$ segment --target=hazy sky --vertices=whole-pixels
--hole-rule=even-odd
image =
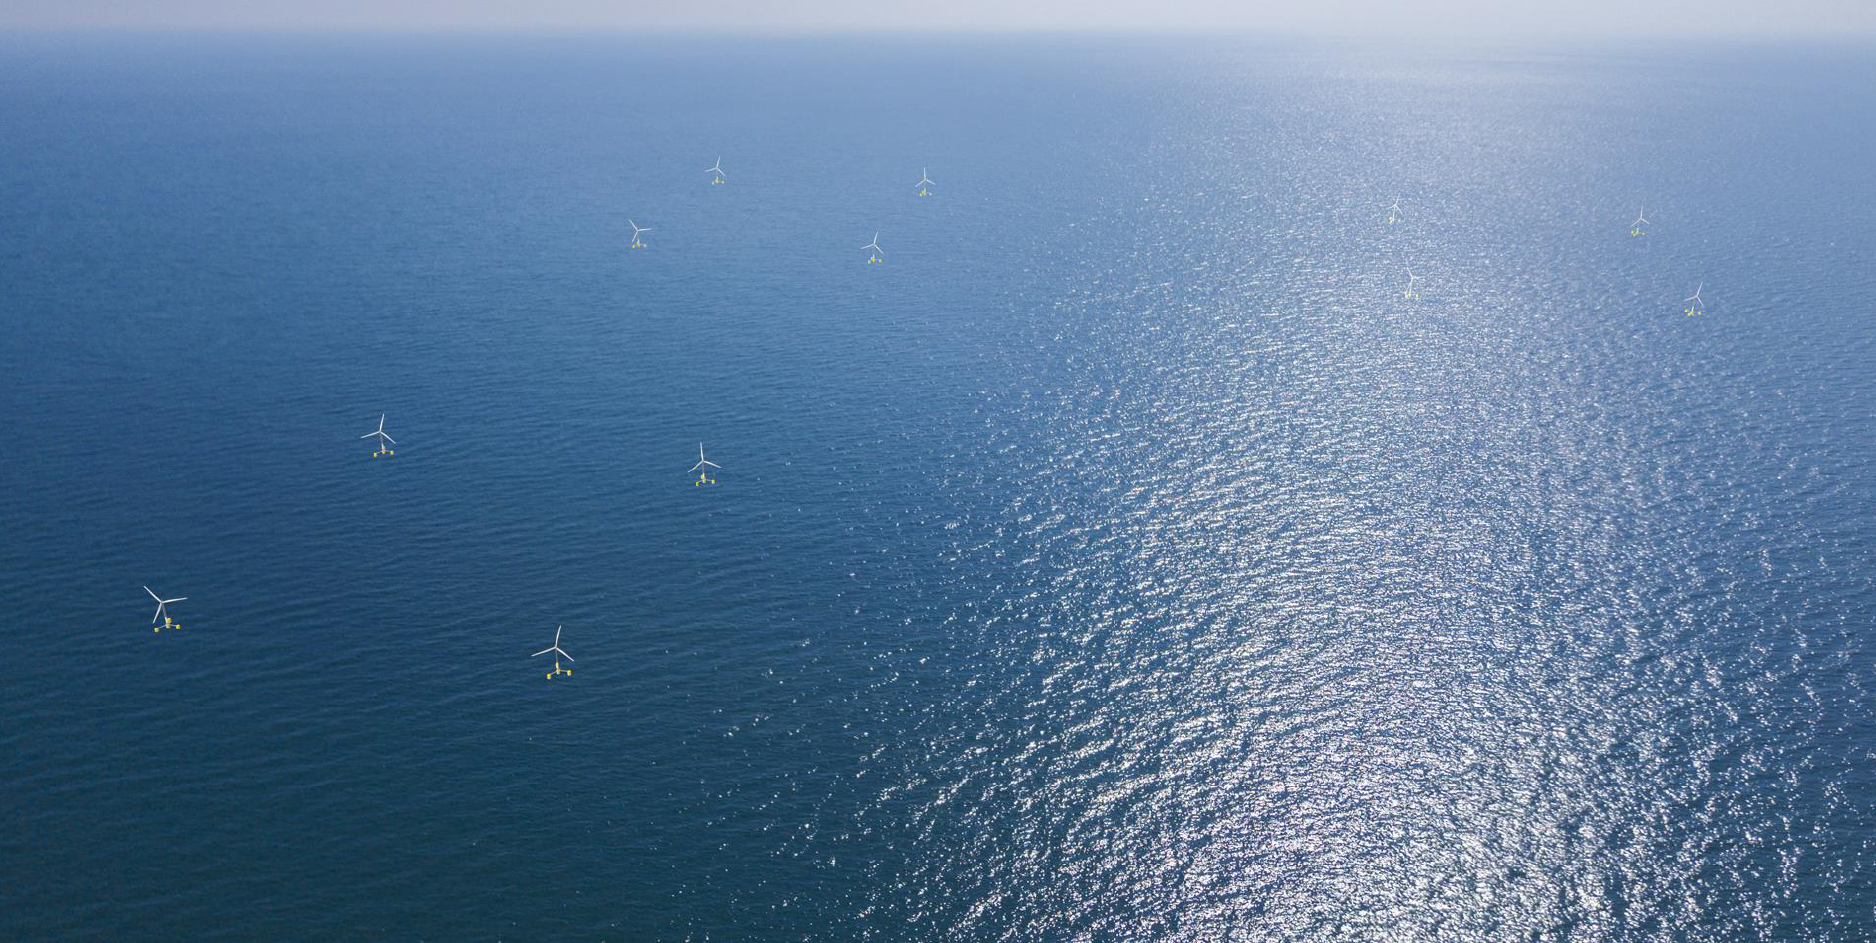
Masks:
[[[1635,38],[1682,34],[1712,36],[1876,35],[1876,0],[1418,0],[1000,0],[792,0],[248,0],[0,0],[0,27],[116,27],[206,29],[478,30],[535,29],[824,31],[829,30],[1224,30],[1267,33],[1482,35]]]

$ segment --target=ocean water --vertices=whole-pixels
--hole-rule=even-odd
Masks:
[[[0,39],[0,808],[0,937],[9,940],[1864,941],[1876,934],[1876,730],[1870,722],[1876,589],[1876,309],[1876,49],[1742,47],[1519,51],[1198,40],[11,36]],[[175,597],[183,631],[151,633],[144,584]],[[538,658],[560,624],[575,674],[549,682]],[[687,476],[700,440],[722,469],[713,488]],[[367,456],[380,412],[397,455]]]

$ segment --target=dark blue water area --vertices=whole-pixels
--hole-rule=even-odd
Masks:
[[[16,36],[0,40],[0,614],[0,937],[12,940],[1863,940],[1876,933],[1873,504],[1876,49],[1746,47],[1515,51],[1192,39]],[[182,631],[150,632],[148,586],[177,602]],[[702,488],[687,473],[701,441],[721,470]],[[574,674],[546,679],[556,625]],[[380,413],[397,454],[370,456]]]

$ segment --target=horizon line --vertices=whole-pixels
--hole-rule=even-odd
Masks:
[[[827,37],[1026,38],[1070,38],[1254,40],[1430,40],[1460,43],[1484,41],[1595,42],[1623,43],[1678,39],[1768,43],[1801,42],[1838,46],[1876,44],[1876,24],[1861,28],[1821,27],[1770,31],[1749,28],[1639,29],[1619,32],[1563,28],[1436,30],[1419,33],[1380,28],[1266,27],[1247,25],[1136,25],[1132,24],[1006,25],[751,25],[729,26],[664,24],[632,25],[614,23],[286,24],[0,23],[0,36],[55,35],[246,36],[482,38],[486,37],[595,39],[645,37],[806,39]]]

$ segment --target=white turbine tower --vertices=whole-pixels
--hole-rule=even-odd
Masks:
[[[917,185],[919,191],[918,195],[922,197],[927,197],[931,195],[930,187],[936,184],[929,179],[926,169],[921,168],[921,179]]]
[[[693,485],[698,486],[706,484],[715,485],[715,479],[708,477],[709,473],[706,469],[720,469],[720,466],[715,463],[707,461],[704,456],[704,449],[701,442],[699,448],[699,462],[688,471],[698,472],[699,478]]]
[[[1397,198],[1389,208],[1389,216],[1387,222],[1393,224],[1398,222],[1398,215],[1401,209]]]
[[[719,155],[714,164],[707,172],[713,175],[712,185],[719,185],[725,183],[725,175],[720,165],[721,160]]]
[[[181,623],[173,623],[166,610],[168,604],[186,600],[187,596],[170,599],[162,599],[146,585],[142,587],[157,603],[157,608],[152,620],[153,632],[160,632],[162,628],[181,629]],[[158,626],[157,621],[160,617],[162,625]]]
[[[1685,314],[1690,317],[1704,312],[1704,304],[1701,298],[1701,291],[1704,286],[1704,282],[1700,282],[1694,293],[1687,298],[1683,300]]]
[[[638,227],[634,221],[628,219],[628,225],[630,225],[633,231],[633,235],[631,245],[631,249],[644,248],[646,245],[641,238],[642,233],[652,231],[650,227]]]
[[[1631,226],[1631,236],[1639,236],[1645,234],[1642,227],[1650,222],[1645,217],[1645,207],[1638,211],[1638,215],[1637,219]]]
[[[861,248],[871,251],[868,264],[883,262],[883,252],[877,244],[877,231],[871,242]]]
[[[386,443],[396,445],[395,441],[384,432],[385,414],[381,414],[380,426],[375,431],[361,436],[361,440],[378,437],[382,440],[378,445],[378,452],[372,453],[374,457],[385,455],[394,455],[394,450],[386,449]]]
[[[1409,299],[1416,299],[1418,296],[1414,286],[1416,282],[1423,277],[1414,274],[1409,266],[1407,272],[1409,280],[1403,296]]]
[[[530,657],[537,657],[551,652],[556,654],[554,670],[545,676],[551,681],[556,675],[571,675],[571,669],[562,669],[559,659],[563,657],[570,663],[574,661],[572,657],[561,649],[559,645],[562,627],[557,625],[554,643],[547,649],[535,653]]]

